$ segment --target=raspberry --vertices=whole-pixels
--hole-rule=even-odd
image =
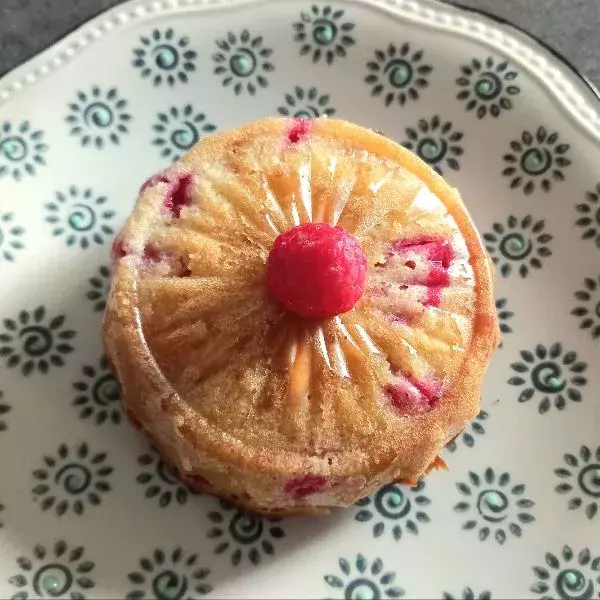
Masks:
[[[442,387],[441,383],[432,379],[427,379],[419,380],[413,377],[409,376],[392,385],[388,385],[384,390],[396,411],[402,415],[413,416],[429,411],[437,404],[441,396],[442,391]]]
[[[293,478],[286,483],[284,487],[284,492],[294,500],[299,501],[303,500],[308,496],[323,491],[327,484],[327,480],[325,477],[316,475],[305,475],[307,476]]]
[[[288,133],[288,140],[293,144],[298,143],[302,139],[308,136],[311,128],[311,121],[299,118],[293,118],[292,125]]]
[[[164,199],[164,205],[167,210],[175,218],[180,218],[183,207],[191,205],[192,199],[191,195],[192,191],[193,177],[191,173],[183,174],[176,174],[170,171],[163,171],[147,179],[142,185],[139,193],[141,194],[147,189],[161,183],[166,183],[168,186]]]
[[[269,255],[267,265],[267,287],[271,297],[288,310],[306,318],[326,318],[341,314],[350,310],[363,295],[367,267],[367,258],[355,237],[347,233],[341,228],[321,223],[317,224],[307,223],[296,227],[278,236]]]

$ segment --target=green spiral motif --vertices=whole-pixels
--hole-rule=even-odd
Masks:
[[[500,78],[496,73],[488,71],[481,74],[475,85],[475,92],[479,98],[487,101],[495,99],[502,93],[503,89],[502,83]]]
[[[233,539],[242,544],[252,544],[257,541],[262,537],[264,528],[263,519],[238,510],[235,515],[231,520],[229,524],[229,531]]]
[[[28,152],[28,148],[26,143],[21,137],[13,136],[0,141],[0,152],[3,156],[3,157],[12,162],[19,162],[26,158]]]
[[[238,77],[249,77],[255,72],[257,65],[257,60],[253,52],[246,48],[240,48],[230,58],[229,64],[232,73]]]
[[[92,393],[94,401],[101,406],[107,406],[120,400],[120,389],[117,381],[113,375],[109,373],[107,373],[98,378],[94,383]]]
[[[187,121],[184,123],[185,127],[175,130],[171,135],[171,141],[176,148],[185,151],[190,149],[200,138],[198,131],[192,122]]]
[[[160,459],[157,466],[156,470],[158,475],[162,481],[168,484],[173,485],[179,484],[179,479],[177,471],[172,467],[161,459]]]
[[[60,468],[55,475],[55,482],[62,487],[69,493],[75,495],[82,493],[89,487],[92,480],[92,474],[88,468],[81,464],[73,463],[69,463]]]
[[[73,210],[69,215],[67,221],[70,227],[76,231],[80,232],[84,232],[92,230],[96,224],[97,219],[94,211],[90,206],[79,203],[73,204]]]
[[[371,580],[364,578],[359,578],[352,581],[346,588],[344,592],[344,598],[347,600],[379,600],[381,597],[381,593],[377,585]]]
[[[382,487],[375,495],[374,502],[375,507],[383,517],[393,519],[401,519],[410,513],[411,509],[411,503],[407,496],[399,486],[393,485]]]
[[[36,593],[41,597],[59,598],[65,595],[71,588],[73,583],[73,576],[70,570],[64,565],[57,563],[52,563],[42,567],[34,574],[33,581],[33,586]]]
[[[186,576],[181,576],[177,573],[171,570],[164,570],[152,579],[152,587],[155,597],[159,600],[182,600],[186,595],[188,588],[188,582]]]
[[[531,254],[533,247],[531,241],[526,239],[521,233],[509,233],[500,241],[500,251],[504,256],[510,260],[522,260]]]
[[[530,148],[523,153],[520,160],[520,165],[524,172],[530,175],[540,175],[546,172],[552,165],[552,156],[549,150],[544,148]]]
[[[19,338],[22,339],[22,347],[24,352],[29,356],[37,358],[46,354],[53,348],[53,337],[51,331],[42,326],[32,325],[23,328],[19,334]]]
[[[312,36],[314,41],[321,46],[327,46],[332,44],[336,39],[338,32],[336,24],[331,20],[324,18],[318,18],[313,21]]]
[[[84,110],[83,117],[84,121],[88,126],[102,128],[106,128],[111,126],[114,120],[114,116],[112,111],[108,105],[102,102],[93,102]]]
[[[477,507],[482,517],[487,521],[497,523],[504,521],[507,517],[507,510],[509,506],[509,501],[507,495],[500,490],[492,489],[488,489],[480,492],[477,502]]]
[[[588,495],[595,498],[600,498],[600,464],[590,464],[583,468],[578,475],[578,481],[581,488]]]
[[[383,72],[387,75],[390,85],[396,88],[402,88],[408,85],[412,81],[413,73],[413,68],[408,60],[398,59],[389,62],[384,68]]]
[[[591,600],[594,595],[594,585],[592,581],[588,581],[584,574],[578,569],[571,568],[560,572],[556,579],[556,589],[561,599],[568,600]]]
[[[428,137],[421,140],[417,146],[416,153],[424,160],[430,164],[435,164],[440,162],[446,154],[448,145],[446,141],[442,139],[440,140],[436,140]]]
[[[155,59],[155,63],[158,68],[169,71],[177,68],[180,61],[178,52],[172,45],[166,44],[159,44],[153,49],[152,53]]]
[[[549,361],[542,361],[532,369],[531,376],[533,385],[540,391],[546,393],[557,393],[562,391],[566,387],[567,382],[562,375],[562,369],[557,363]]]

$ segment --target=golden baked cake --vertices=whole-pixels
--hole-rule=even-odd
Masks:
[[[443,465],[437,454],[478,413],[481,382],[491,354],[500,341],[489,258],[457,192],[415,155],[382,135],[344,121],[271,118],[205,138],[171,168],[146,181],[131,215],[114,245],[114,277],[104,323],[105,349],[120,381],[126,410],[189,485],[219,495],[256,512],[277,515],[326,512],[329,507],[348,505],[391,481],[415,482],[432,467]]]

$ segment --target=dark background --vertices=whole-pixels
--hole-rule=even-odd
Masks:
[[[493,13],[529,31],[553,47],[575,65],[579,71],[600,87],[600,0],[459,0],[461,4]],[[118,4],[124,0],[0,0],[0,76],[47,47],[73,29],[104,10]]]

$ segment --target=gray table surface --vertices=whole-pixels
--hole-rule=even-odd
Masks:
[[[600,38],[597,27],[600,23],[600,0],[457,0],[463,5],[487,11],[512,22],[530,32],[551,46],[566,58],[583,74],[600,88]],[[73,29],[107,8],[118,4],[124,0],[0,0],[0,76],[47,47]]]

